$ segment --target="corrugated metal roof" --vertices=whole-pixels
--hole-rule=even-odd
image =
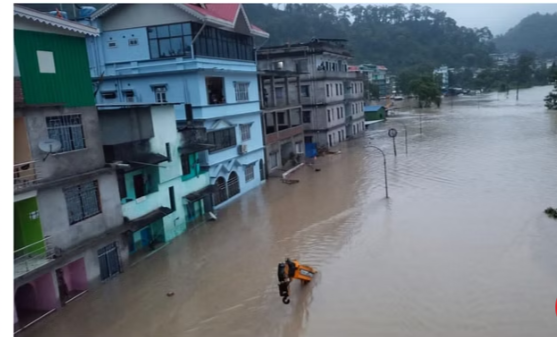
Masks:
[[[384,106],[380,105],[375,105],[371,106],[365,106],[364,108],[364,112],[376,112],[380,110],[382,108],[384,108]]]
[[[79,23],[63,19],[44,13],[28,8],[23,7],[15,5],[14,8],[14,16],[18,16],[27,19],[63,29],[84,35],[99,36],[99,30],[96,28],[80,24]]]

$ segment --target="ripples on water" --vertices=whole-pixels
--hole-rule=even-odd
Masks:
[[[419,135],[419,113],[411,110],[397,117],[408,126],[409,154],[404,155],[404,131],[394,117],[382,130],[368,131],[372,143],[387,151],[390,199],[384,199],[382,157],[369,149],[364,149],[365,138],[342,144],[342,153],[320,159],[321,173],[305,168],[295,174],[301,183],[289,186],[273,180],[219,212],[219,221],[198,228],[172,242],[167,248],[24,333],[28,336],[402,336],[425,337],[441,336],[548,337],[557,335],[557,321],[553,307],[557,294],[557,223],[546,218],[542,209],[557,202],[557,114],[546,111],[541,104],[548,87],[521,91],[520,102],[494,95],[446,100],[441,110],[423,111],[423,134]],[[307,288],[292,284],[292,303],[288,306],[281,304],[276,285],[276,264],[288,256],[317,267],[321,273]],[[392,143],[384,131],[390,126],[399,129],[397,158],[393,156]],[[177,294],[171,298],[164,296],[170,289]]]

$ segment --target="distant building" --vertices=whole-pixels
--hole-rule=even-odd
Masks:
[[[371,83],[377,85],[379,88],[379,93],[380,97],[385,97],[392,94],[393,89],[392,87],[391,78],[388,74],[388,70],[385,66],[381,65],[369,64],[363,64],[358,66],[351,66],[349,71],[356,72],[363,74],[367,79]]]
[[[386,118],[386,110],[384,106],[380,105],[374,105],[372,106],[365,106],[364,108],[365,120],[366,122],[370,121],[385,120]]]
[[[283,171],[296,165],[304,160],[304,127],[302,121],[301,88],[300,76],[296,71],[263,69],[264,64],[258,63],[260,100],[262,112],[262,124],[263,128],[266,160],[266,171],[269,175],[275,171]]]
[[[510,66],[515,65],[518,60],[519,56],[517,53],[501,53],[497,54],[491,54],[489,55],[494,63],[496,67]]]
[[[450,69],[446,66],[444,65],[436,69],[434,69],[433,74],[441,77],[441,89],[443,93],[447,92],[449,88],[449,72],[453,69]]]
[[[295,71],[300,72],[302,113],[302,122],[304,126],[304,137],[305,143],[315,143],[319,146],[333,147],[339,143],[364,131],[363,98],[364,90],[363,77],[348,71],[348,61],[352,56],[346,48],[346,40],[326,39],[315,39],[309,42],[282,46],[265,47],[261,49],[258,55],[258,64],[261,69],[280,71]],[[275,93],[269,93],[277,98],[284,99],[286,95],[284,89],[275,88]]]

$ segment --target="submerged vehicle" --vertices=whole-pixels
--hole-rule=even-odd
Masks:
[[[290,260],[288,257],[284,263],[279,263],[278,268],[279,293],[282,298],[282,302],[285,304],[290,304],[289,293],[289,289],[290,283],[293,279],[297,279],[301,280],[303,286],[311,281],[314,277],[317,272],[314,268],[306,265],[302,265],[296,260]]]

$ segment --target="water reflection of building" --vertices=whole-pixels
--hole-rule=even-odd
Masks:
[[[217,185],[214,201],[215,207],[221,207],[251,189],[260,185],[264,178],[260,173],[264,164],[264,150],[261,124],[254,45],[254,37],[268,38],[268,34],[250,23],[241,4],[109,4],[97,10],[93,9],[80,21],[100,29],[100,37],[89,38],[87,43],[92,75],[99,88],[97,99],[100,104],[113,104],[125,102],[133,104],[172,104],[176,119],[180,125],[186,120],[186,104],[191,104],[193,119],[201,121],[207,130],[207,142],[214,145],[210,150],[198,152],[197,159],[203,170],[207,170],[212,184]]]
[[[118,196],[116,176],[112,170],[106,167],[99,132],[98,117],[89,74],[85,37],[98,35],[97,29],[21,7],[14,6],[14,86],[15,90],[14,131],[14,325],[16,332],[71,301],[94,285],[119,273],[121,264],[128,258],[119,232],[123,219]]]

